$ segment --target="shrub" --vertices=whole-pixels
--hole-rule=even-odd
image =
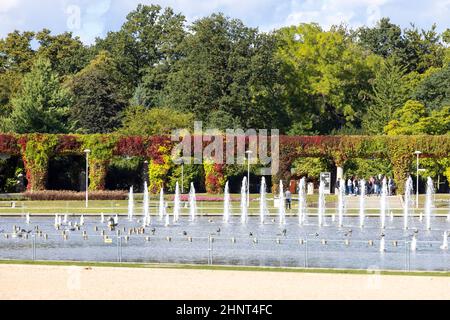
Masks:
[[[85,200],[85,192],[63,191],[40,191],[38,192],[29,192],[22,194],[26,199],[34,201],[53,201],[57,200],[68,201],[80,201]],[[89,192],[89,200],[126,200],[128,197],[128,193],[125,191],[97,191],[93,192]]]

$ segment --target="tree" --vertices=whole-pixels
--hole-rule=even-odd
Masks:
[[[47,29],[44,29],[36,34],[36,39],[39,43],[39,48],[37,52],[38,56],[47,58],[51,61],[53,70],[55,70],[60,76],[74,74],[82,70],[86,66],[89,61],[89,50],[86,48],[78,37],[73,37],[72,33],[68,32],[53,36],[51,35],[51,31]]]
[[[7,131],[19,133],[65,133],[69,131],[68,118],[68,109],[70,102],[70,98],[68,92],[61,86],[57,74],[52,70],[50,61],[46,59],[38,59],[29,74],[24,77],[22,87],[18,95],[11,102],[13,110],[9,117],[5,122],[5,126]]]
[[[126,22],[122,26],[120,31],[116,32],[109,32],[105,39],[98,39],[96,45],[97,50],[107,50],[117,62],[118,68],[125,78],[128,86],[128,92],[130,98],[135,89],[141,82],[143,76],[149,73],[155,72],[153,68],[160,68],[160,65],[169,66],[179,57],[178,46],[182,41],[185,35],[184,27],[185,17],[180,14],[176,14],[170,7],[163,10],[160,6],[154,5],[139,5],[137,9],[128,14]],[[144,85],[151,88],[155,85],[158,89],[158,82],[155,83],[147,81]]]
[[[408,100],[401,109],[396,112],[394,120],[390,121],[384,129],[385,133],[389,135],[418,135],[422,134],[441,135],[450,133],[450,105],[444,107],[440,110],[436,110],[428,113],[425,106],[420,102],[413,100]]]
[[[367,111],[363,120],[363,127],[368,133],[375,134],[383,134],[383,129],[393,117],[396,111],[401,108],[411,95],[405,75],[405,68],[395,64],[395,62],[391,59],[387,59],[376,72],[375,78],[372,84],[373,93],[369,95],[371,99],[371,104]]]
[[[198,120],[209,121],[210,115],[217,112],[228,115],[227,119],[234,119],[235,124],[244,128],[281,128],[284,112],[281,77],[279,71],[279,65],[273,57],[275,50],[275,42],[273,36],[261,34],[255,29],[246,27],[240,20],[231,20],[220,14],[214,14],[197,21],[191,27],[191,33],[186,37],[181,46],[184,58],[179,60],[175,65],[164,91],[164,105],[169,106],[181,111],[192,111]]]
[[[71,110],[71,120],[74,124],[77,130],[84,133],[107,133],[115,131],[120,125],[121,119],[121,114],[126,105],[126,101],[122,92],[123,88],[121,78],[116,66],[116,62],[111,58],[107,52],[101,52],[96,58],[92,60],[88,66],[70,79],[67,85],[70,90],[73,97],[73,104]]]
[[[155,108],[151,109],[140,106],[133,106],[135,107],[130,107],[125,110],[122,122],[122,127],[117,131],[120,133],[126,135],[142,135],[147,136],[171,134],[174,129],[192,129],[193,127],[194,118],[192,114],[178,112],[172,109],[166,108]]]
[[[0,39],[0,73],[6,72],[8,70],[15,71],[23,74],[24,73],[29,72],[33,64],[33,60],[36,52],[32,49],[31,42],[34,38],[35,34],[32,32],[22,32],[16,31],[9,33],[5,39]]]
[[[279,45],[278,56],[283,62],[283,73],[287,82],[286,97],[289,101],[289,114],[293,122],[293,127],[297,128],[295,134],[314,132],[326,134],[346,126],[360,126],[360,120],[366,109],[365,97],[363,93],[370,91],[369,81],[373,76],[375,67],[381,59],[372,54],[368,54],[353,42],[350,36],[341,30],[323,31],[317,24],[300,24],[302,25],[279,29],[278,33]]]

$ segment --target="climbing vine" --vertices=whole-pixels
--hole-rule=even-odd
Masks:
[[[223,192],[225,186],[226,180],[224,173],[224,166],[221,164],[215,164],[211,159],[205,159],[204,161],[205,181],[205,185],[207,193],[212,194],[219,194]]]

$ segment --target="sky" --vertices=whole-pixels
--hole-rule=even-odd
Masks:
[[[393,22],[400,25],[404,28],[409,27],[412,21],[419,28],[429,29],[433,23],[437,23],[439,32],[450,27],[450,0],[38,0],[0,0],[0,38],[15,30],[26,30],[37,31],[47,27],[55,33],[70,31],[81,38],[87,45],[93,43],[96,37],[103,36],[109,31],[115,31],[119,29],[129,12],[136,8],[139,3],[146,4],[158,4],[163,7],[170,6],[177,12],[184,13],[189,23],[215,12],[222,12],[229,17],[242,19],[246,25],[258,27],[263,31],[270,31],[279,27],[293,25],[305,22],[317,22],[326,29],[335,24],[345,23],[350,27],[358,27],[363,25],[372,26],[382,17],[390,17]]]

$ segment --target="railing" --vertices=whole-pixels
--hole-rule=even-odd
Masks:
[[[450,253],[440,248],[441,243],[434,241],[417,241],[417,251],[411,251],[411,240],[385,240],[386,251],[380,253],[380,241],[350,240],[330,240],[311,238],[302,239],[274,238],[224,238],[213,235],[206,237],[163,237],[140,235],[129,236],[121,235],[109,236],[70,234],[53,234],[49,235],[27,234],[18,239],[15,234],[2,234],[0,240],[0,260],[64,261],[134,263],[165,263],[209,265],[265,266],[278,267],[355,269],[376,270],[429,271],[449,271],[450,263]]]

